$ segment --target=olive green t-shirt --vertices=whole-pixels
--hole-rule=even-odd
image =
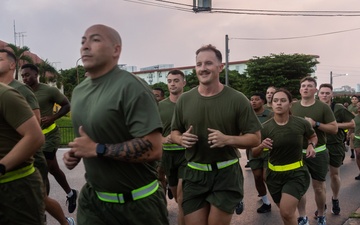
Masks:
[[[314,121],[326,124],[330,123],[335,121],[335,117],[330,107],[326,104],[316,99],[314,104],[310,106],[302,106],[300,101],[293,103],[291,110],[293,115],[298,116],[303,118],[308,117],[313,119]],[[327,141],[326,137],[326,133],[320,130],[321,129],[314,128],[315,131],[317,135],[318,139],[317,147],[321,146],[326,144]],[[304,144],[303,148],[305,149],[307,148],[307,144],[305,141]]]
[[[254,133],[262,128],[262,127],[250,104],[248,99],[241,93],[225,85],[224,89],[219,93],[213,96],[207,97],[199,95],[198,86],[181,95],[176,104],[172,124],[172,130],[177,130],[183,134],[192,124],[193,128],[192,133],[198,135],[198,142],[191,148],[186,149],[185,154],[186,160],[201,163],[211,163],[229,160],[238,157],[236,153],[237,149],[231,146],[227,146],[220,148],[210,148],[208,141],[208,137],[209,133],[208,128],[218,130],[224,134],[236,136],[241,134]]]
[[[293,163],[302,160],[302,151],[304,144],[303,142],[313,135],[315,132],[311,126],[309,122],[302,118],[295,116],[290,116],[287,124],[283,125],[278,125],[273,118],[269,120],[263,124],[263,129],[261,130],[262,140],[269,138],[273,140],[273,145],[269,152],[269,162],[274,165],[284,165]],[[305,146],[308,142],[306,141]]]
[[[357,108],[355,104],[355,106],[352,104],[350,104],[347,109],[349,109],[347,110],[354,114],[358,114],[358,108]]]
[[[40,83],[39,84],[38,89],[34,91],[36,97],[39,103],[41,115],[41,117],[54,115],[53,114],[53,108],[55,103],[59,104],[63,102],[66,97],[66,96],[61,93],[56,87],[52,87],[46,84]]]
[[[358,114],[358,115],[354,117],[355,126],[355,130],[354,132],[355,136],[360,136],[360,114]]]
[[[74,89],[71,102],[72,112],[72,118],[75,134],[79,136],[78,130],[80,126],[95,143],[112,144],[122,143],[138,137],[142,137],[150,133],[155,130],[161,131],[162,125],[158,110],[158,107],[152,92],[141,80],[130,73],[120,69],[116,66],[110,71],[102,76],[95,79],[87,78],[83,81]],[[86,172],[86,180],[95,190],[104,192],[121,193],[130,191],[146,185],[157,179],[157,175],[154,163],[134,163],[106,158],[107,157],[99,158],[83,158]]]
[[[350,112],[341,104],[338,103],[334,105],[334,113],[336,120],[338,123],[349,122],[354,118],[354,115]],[[327,144],[342,144],[346,135],[344,131],[344,130],[339,128],[337,134],[327,134]]]
[[[32,110],[39,109],[39,105],[36,97],[31,88],[27,85],[20,82],[16,80],[14,80],[8,84],[11,88],[12,87],[18,91],[26,100]]]
[[[172,119],[175,106],[175,103],[170,101],[169,97],[159,102],[159,108],[160,116],[162,121],[163,127],[163,132],[162,136],[164,136],[164,137],[170,134],[171,132],[171,121]]]
[[[23,97],[14,89],[6,85],[0,83],[0,159],[10,152],[15,145],[23,138],[16,130],[17,128],[32,117],[33,113],[29,106]],[[20,168],[30,164],[33,162],[33,158],[30,158],[16,168]]]
[[[266,109],[260,114],[256,114],[260,122],[260,123],[264,123],[265,122],[271,118],[273,117],[273,112],[268,109]]]

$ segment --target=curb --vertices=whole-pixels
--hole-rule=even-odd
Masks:
[[[360,225],[360,208],[358,208],[356,212],[350,214],[349,219],[345,221],[346,222],[342,225]]]

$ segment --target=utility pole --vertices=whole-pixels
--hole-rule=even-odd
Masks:
[[[229,39],[227,33],[225,36],[225,85],[228,86],[229,86],[228,75],[228,69],[229,53],[230,51],[228,47],[228,43]]]
[[[333,75],[331,70],[330,73],[330,83],[332,86],[333,82],[333,76],[331,75]]]
[[[13,21],[14,33],[14,43],[16,47],[16,33],[15,20]]]

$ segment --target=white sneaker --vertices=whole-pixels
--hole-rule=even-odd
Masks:
[[[66,217],[66,219],[69,224],[70,225],[76,225],[75,220],[71,217]]]
[[[304,217],[298,217],[298,225],[309,225],[308,217],[306,216]]]

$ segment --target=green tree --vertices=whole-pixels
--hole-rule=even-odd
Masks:
[[[166,84],[163,82],[158,82],[160,83],[156,83],[150,86],[151,89],[158,88],[162,88],[160,89],[164,90],[164,94],[165,98],[169,96],[169,92],[168,89],[167,84]]]
[[[295,54],[289,55],[281,53],[280,55],[272,54],[269,56],[259,57],[255,57],[249,60],[244,74],[246,77],[246,84],[243,88],[244,95],[250,96],[254,92],[260,91],[261,92],[265,92],[268,86],[274,86],[278,88],[285,88],[290,91],[293,97],[299,98],[299,83],[301,79],[313,73],[315,66],[319,63],[314,56],[302,54]]]
[[[76,69],[76,67],[64,70],[60,70],[60,74],[62,78],[62,82],[64,87],[64,94],[69,98],[67,99],[71,99],[72,92],[78,83],[78,79],[79,79],[79,83],[85,79],[85,70],[83,66],[78,66]]]
[[[31,57],[27,55],[25,55],[25,52],[30,51],[30,48],[26,46],[24,46],[20,48],[13,44],[8,44],[7,47],[11,48],[16,58],[16,66],[15,75],[15,79],[18,80],[18,75],[20,64],[20,60],[27,63],[33,63],[33,61]]]
[[[234,70],[230,70],[228,74],[229,84],[229,86],[235,89],[235,90],[242,91],[246,85],[246,80],[247,78],[243,75],[239,74],[238,71]],[[196,71],[194,69],[191,74],[187,75],[186,78],[187,83],[184,89],[184,91],[187,91],[197,86],[198,86],[199,82],[196,75]],[[223,70],[220,74],[220,78],[219,78],[221,83],[225,84],[225,70]]]
[[[53,82],[58,80],[59,76],[59,74],[57,70],[52,66],[48,60],[48,59],[45,60],[40,63],[37,63],[36,66],[38,67],[39,71],[39,81],[43,83],[47,83],[49,81]],[[47,72],[51,74],[52,75],[48,78],[47,79],[46,74]],[[58,82],[57,85],[59,85]],[[59,80],[61,80],[60,78]],[[61,86],[61,83],[60,84]]]

